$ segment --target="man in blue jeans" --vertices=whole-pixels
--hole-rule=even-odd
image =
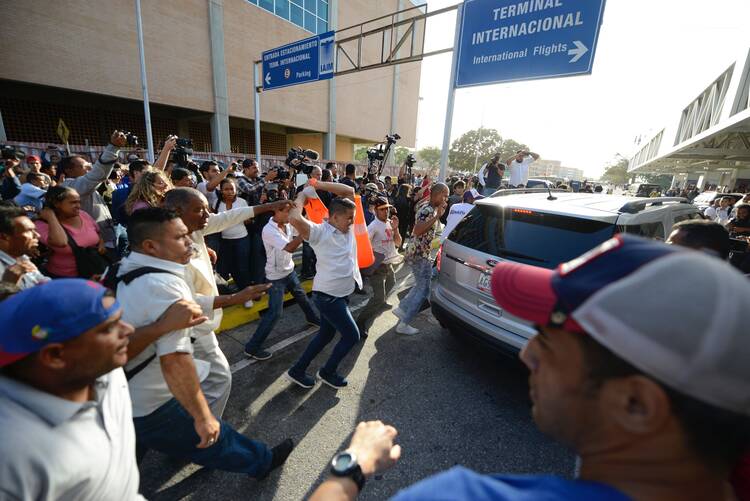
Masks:
[[[321,317],[320,330],[297,362],[287,373],[291,381],[307,390],[315,385],[315,380],[304,372],[310,363],[333,339],[337,330],[341,336],[324,368],[320,369],[317,375],[322,382],[336,389],[347,387],[347,380],[337,373],[339,363],[360,339],[359,331],[348,307],[348,296],[354,292],[355,284],[362,288],[362,281],[357,261],[356,240],[351,230],[355,215],[354,189],[344,184],[321,182],[311,178],[308,186],[300,193],[290,214],[290,222],[300,235],[309,242],[318,257],[317,272],[313,282],[313,298]],[[338,197],[331,202],[329,209],[329,219],[321,224],[313,223],[303,217],[301,211],[307,197],[316,197],[315,189],[330,192]]]
[[[280,318],[283,307],[283,298],[286,291],[290,291],[303,312],[309,324],[319,326],[321,321],[311,305],[294,270],[293,253],[302,243],[302,237],[295,232],[289,223],[289,215],[290,207],[287,206],[275,211],[274,215],[262,230],[262,237],[266,252],[265,275],[272,285],[268,291],[269,301],[268,309],[262,318],[254,334],[245,346],[245,354],[249,357],[260,361],[270,359],[273,354],[261,348],[263,343]]]
[[[432,275],[432,262],[430,258],[432,242],[435,237],[435,226],[446,210],[449,191],[448,186],[442,183],[437,183],[431,188],[430,201],[417,212],[413,233],[413,238],[406,252],[406,260],[411,266],[415,282],[409,293],[392,312],[400,321],[395,329],[397,333],[407,335],[417,334],[419,330],[408,324],[418,314],[424,301],[429,297]]]
[[[272,449],[265,444],[242,435],[214,414],[201,387],[210,374],[211,363],[194,357],[193,337],[197,335],[193,328],[181,328],[161,336],[127,362],[125,369],[133,405],[133,416],[139,457],[149,449],[154,449],[173,457],[186,459],[203,466],[262,478],[285,461],[293,449],[293,443],[289,438]],[[121,261],[117,295],[123,309],[123,319],[136,327],[150,324],[172,305],[182,300],[195,300],[209,317],[213,315],[214,297],[196,296],[186,281],[186,271],[195,250],[189,229],[175,212],[161,208],[147,208],[130,215],[128,233],[133,252]],[[149,273],[133,274],[148,269]]]

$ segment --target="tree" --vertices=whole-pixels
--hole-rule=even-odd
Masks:
[[[392,151],[391,160],[392,161],[388,162],[399,166],[403,164],[407,157],[411,152],[408,148],[401,146],[392,147]]]
[[[643,180],[647,183],[656,184],[660,185],[665,190],[671,188],[673,176],[666,174],[640,174],[639,178]]]
[[[425,147],[417,152],[417,156],[421,163],[428,169],[433,169],[438,166],[440,161],[441,155],[441,149],[437,147]]]
[[[629,161],[621,155],[617,154],[614,159],[614,162],[605,167],[605,171],[601,178],[602,180],[611,182],[616,185],[623,185],[629,183],[630,176],[627,171],[628,169]]]
[[[363,146],[356,146],[355,149],[354,156],[354,160],[357,162],[366,162],[367,160],[367,152],[368,146],[361,145]]]
[[[472,172],[479,169],[481,165],[498,152],[503,161],[512,156],[518,149],[529,149],[526,145],[511,139],[504,140],[497,130],[481,127],[465,133],[453,142],[449,154],[450,170],[455,170],[467,172]]]

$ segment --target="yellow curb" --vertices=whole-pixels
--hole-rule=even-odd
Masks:
[[[268,308],[268,296],[264,295],[261,299],[255,302],[252,308],[246,308],[242,305],[232,306],[224,309],[222,321],[220,327],[215,331],[218,333],[223,331],[232,329],[241,325],[255,321],[260,317],[260,312]],[[300,284],[307,294],[312,290],[312,280],[306,280]],[[286,293],[284,297],[285,302],[293,298],[291,293]]]

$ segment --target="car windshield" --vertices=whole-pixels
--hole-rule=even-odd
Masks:
[[[504,208],[488,205],[479,205],[470,211],[449,236],[449,240],[478,251],[513,261],[552,269],[562,263],[577,257],[613,236],[615,232],[615,225],[610,223],[516,208]]]

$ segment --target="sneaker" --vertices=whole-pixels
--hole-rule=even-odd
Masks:
[[[253,352],[251,352],[246,349],[245,348],[244,352],[246,356],[259,361],[263,361],[267,360],[271,358],[273,354],[266,350],[260,350]]]
[[[303,388],[308,389],[315,387],[315,380],[303,373],[299,374],[295,373],[290,369],[286,374],[287,378],[292,382]]]
[[[348,384],[347,380],[344,378],[335,374],[327,374],[320,370],[317,374],[317,378],[325,384],[335,389],[340,389],[346,387]]]
[[[368,336],[368,331],[364,326],[364,325],[357,321],[356,325],[358,329],[360,337],[360,339],[365,340]]]
[[[399,307],[393,308],[392,312],[397,318],[402,319],[405,317],[405,312]]]
[[[402,321],[398,323],[396,328],[396,332],[400,334],[409,335],[414,335],[420,332],[419,330]]]
[[[284,464],[288,457],[294,449],[294,443],[292,439],[288,438],[283,441],[271,449],[272,457],[270,468],[262,475],[257,478],[261,480],[268,476],[273,470]]]
[[[254,303],[252,300],[249,300],[244,303],[244,307],[247,309],[249,309],[253,307]]]

